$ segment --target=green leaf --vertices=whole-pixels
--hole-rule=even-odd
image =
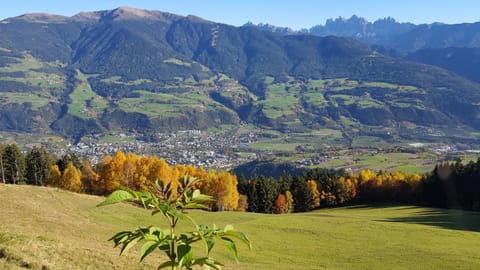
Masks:
[[[137,198],[134,192],[125,190],[119,190],[115,191],[107,197],[104,201],[97,205],[97,207],[113,204],[125,201],[134,200]]]
[[[131,233],[132,232],[124,231],[116,234],[108,240],[110,241],[114,241],[114,247],[116,247],[127,239],[128,239]]]
[[[169,209],[170,208],[168,204],[163,202],[163,203],[160,204],[159,207],[161,211],[164,214],[162,215],[166,215]]]
[[[155,182],[155,183],[159,188],[163,189],[164,185],[162,180],[157,178]]]
[[[174,266],[174,262],[170,261],[167,261],[159,265],[157,269],[170,268],[173,264]]]
[[[131,248],[137,244],[143,237],[139,236],[136,237],[132,239],[127,239],[129,240],[125,241],[120,253],[121,254],[125,253],[126,252]]]
[[[188,203],[182,208],[187,209],[208,209],[208,207],[202,204],[194,203]]]
[[[212,258],[206,257],[202,257],[204,258],[199,258],[195,259],[193,265],[198,265],[202,266],[202,269],[210,269],[210,267],[219,270],[221,270],[221,266],[223,266],[224,265],[217,261]]]
[[[226,232],[230,231],[234,231],[234,229],[233,225],[229,224],[227,224],[224,228],[224,230],[222,231]]]
[[[205,237],[205,241],[207,246],[207,254],[211,253],[210,252],[213,248],[215,244],[215,238],[211,237]]]
[[[176,209],[169,209],[167,213],[169,215],[173,217],[179,218],[180,219],[184,219],[185,215],[180,211]]]
[[[194,178],[189,178],[187,174],[185,174],[183,178],[183,186],[186,187],[190,184],[191,180],[192,179]]]
[[[192,264],[193,256],[193,251],[190,245],[179,245],[177,248],[177,252],[179,263],[178,268],[181,269],[182,269],[183,266],[189,266]]]
[[[159,248],[162,252],[163,251],[168,254],[170,250],[170,245],[167,243],[165,243],[161,245],[160,244]]]
[[[199,203],[207,202],[211,202],[216,200],[211,196],[203,194],[201,194],[197,195],[195,198],[194,197],[192,201]]]
[[[228,236],[233,237],[240,240],[244,243],[250,248],[248,249],[252,249],[252,245],[250,240],[244,233],[236,231],[228,230],[230,231],[224,231],[224,235]]]
[[[191,197],[193,198],[191,199],[196,199],[200,194],[201,196],[201,194],[200,190],[196,189],[197,190],[194,190]]]
[[[236,261],[238,262],[238,258],[236,245],[234,241],[231,239],[227,237],[221,237],[219,238],[223,241],[221,242],[224,243],[233,255]]]
[[[144,243],[141,249],[140,254],[141,256],[140,261],[143,261],[143,259],[157,248],[159,243],[156,241],[146,241],[148,242]]]

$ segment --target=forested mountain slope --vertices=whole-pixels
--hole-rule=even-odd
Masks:
[[[6,131],[56,134],[77,140],[86,135],[103,133],[113,130],[135,131],[142,134],[181,129],[205,129],[242,121],[266,128],[284,131],[304,131],[325,127],[341,130],[345,135],[374,126],[396,130],[403,126],[416,127],[465,128],[472,131],[479,128],[480,85],[443,69],[393,58],[374,52],[370,47],[348,38],[301,35],[282,35],[258,30],[254,27],[236,27],[204,20],[194,16],[184,17],[158,11],[149,11],[123,7],[114,10],[84,13],[69,17],[41,14],[29,14],[4,20],[0,24],[0,121],[0,130]]]

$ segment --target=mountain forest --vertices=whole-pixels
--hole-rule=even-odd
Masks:
[[[156,133],[181,130],[221,128],[229,125],[250,124],[259,129],[278,132],[282,134],[298,132],[314,136],[317,129],[327,129],[340,133],[333,143],[349,147],[360,137],[374,137],[387,144],[415,140],[439,142],[437,134],[442,134],[445,142],[476,143],[476,133],[480,126],[478,115],[480,98],[475,74],[459,69],[457,63],[463,59],[473,61],[464,68],[473,72],[475,49],[460,49],[454,52],[447,50],[464,40],[439,45],[432,49],[427,45],[418,49],[398,45],[400,55],[408,49],[406,57],[395,57],[387,51],[389,43],[382,39],[374,45],[313,28],[309,32],[286,35],[263,30],[251,25],[236,27],[204,20],[194,16],[184,17],[168,13],[123,7],[113,10],[80,13],[71,17],[42,14],[28,14],[3,20],[0,25],[0,85],[1,97],[0,130],[9,134],[32,133],[44,138],[48,135],[74,142],[119,131],[130,132],[141,138],[156,139]],[[402,35],[426,31],[422,26],[403,25],[387,20],[383,29],[387,31],[389,23],[402,29]],[[465,31],[465,36],[474,31],[476,24],[450,26],[452,32]],[[443,25],[430,28],[431,36],[448,31]],[[438,54],[451,54],[454,61],[444,64]],[[473,41],[464,46],[476,46]],[[404,43],[409,38],[397,38]]]

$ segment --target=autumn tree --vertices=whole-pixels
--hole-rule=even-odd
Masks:
[[[122,151],[118,151],[113,158],[110,156],[106,156],[102,161],[99,167],[98,175],[99,173],[100,182],[103,186],[104,194],[109,194],[120,187],[123,175],[123,164],[125,160],[125,156]]]
[[[85,192],[91,194],[101,195],[103,194],[103,190],[102,185],[100,182],[99,175],[96,173],[89,160],[85,159],[82,164],[81,175],[81,180],[83,188]]]
[[[280,214],[286,213],[286,199],[285,195],[281,194],[280,193],[277,197],[277,198],[275,201],[275,213]]]
[[[56,178],[57,178],[55,186],[60,188],[74,192],[81,192],[82,190],[81,171],[77,168],[74,166],[73,162],[69,162],[61,175],[59,177],[57,172],[53,172],[56,174]],[[55,165],[51,168],[55,171],[61,172],[60,171],[57,165]]]
[[[216,208],[220,210],[232,210],[236,209],[238,205],[239,195],[237,188],[237,181],[236,176],[226,172],[220,172],[216,173],[216,177],[214,179],[210,179],[214,181],[213,185],[217,187],[216,188],[212,195],[205,192],[205,194],[213,196],[215,199]]]
[[[248,207],[248,197],[246,195],[240,194],[239,196],[238,205],[236,209],[236,211],[243,211],[241,212],[247,211]]]
[[[320,193],[318,189],[316,181],[312,180],[308,180],[307,183],[310,192],[311,200],[311,208],[314,209],[320,206]]]
[[[285,213],[289,213],[293,212],[294,208],[294,201],[292,193],[288,190],[285,193],[285,197],[286,201],[285,206]]]
[[[62,174],[58,166],[58,165],[55,164],[51,166],[49,172],[48,181],[49,185],[56,186],[58,187],[60,185],[61,181]]]

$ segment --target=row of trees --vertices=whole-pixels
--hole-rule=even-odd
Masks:
[[[170,183],[175,191],[180,178],[187,174],[202,180],[197,183],[195,188],[199,189],[205,194],[213,196],[216,200],[209,206],[213,209],[226,210],[246,209],[245,195],[241,197],[237,190],[237,177],[227,172],[211,170],[183,165],[169,166],[164,160],[154,156],[141,156],[131,153],[125,154],[120,150],[113,156],[107,156],[94,167],[88,159],[81,159],[76,155],[65,155],[60,158],[54,157],[47,152],[44,147],[33,147],[24,155],[18,146],[14,144],[9,145],[0,145],[0,171],[3,183],[14,184],[26,183],[27,184],[57,187],[75,192],[81,192],[98,195],[107,195],[122,186],[137,190],[147,190],[152,187],[156,179],[161,179],[165,184]]]
[[[236,176],[224,171],[207,170],[201,167],[182,165],[169,166],[164,160],[154,156],[141,156],[131,153],[125,154],[119,150],[113,157],[109,156],[105,157],[101,163],[97,166],[96,172],[92,170],[89,174],[85,176],[83,183],[86,192],[96,194],[102,195],[111,193],[119,187],[124,186],[134,190],[148,190],[154,183],[156,179],[161,179],[164,184],[170,183],[175,191],[179,181],[185,174],[202,180],[195,185],[195,188],[200,189],[203,194],[213,196],[216,200],[209,206],[213,209],[224,210],[235,210],[239,207],[240,195],[237,189],[237,180]]]
[[[286,171],[277,178],[253,176],[248,179],[241,175],[238,177],[228,172],[211,170],[203,168],[184,165],[169,166],[163,159],[153,156],[141,156],[131,153],[126,154],[120,151],[113,156],[106,156],[101,162],[93,167],[88,159],[81,160],[77,155],[65,155],[61,158],[53,157],[42,147],[33,147],[24,155],[16,144],[10,145],[0,145],[0,173],[2,182],[14,184],[24,183],[35,185],[49,185],[77,192],[82,192],[99,195],[108,195],[122,185],[134,190],[149,190],[156,179],[161,179],[165,184],[170,183],[174,188],[185,174],[201,179],[194,188],[200,189],[202,193],[213,196],[216,200],[208,206],[215,210],[245,210],[253,212],[274,213],[305,212],[319,207],[375,201],[390,202],[403,202],[436,206],[480,210],[480,160],[463,164],[460,160],[454,163],[439,163],[432,172],[423,175],[395,172],[363,170],[356,174],[340,170],[314,168],[298,176],[292,176]]]
[[[464,165],[460,159],[453,163],[442,163],[437,165],[432,172],[425,175],[422,185],[422,190],[421,197],[432,206],[444,208],[458,208],[470,210],[480,211],[480,158],[475,162],[471,161]]]
[[[25,156],[24,156],[19,147],[15,144],[10,144],[8,145],[0,145],[0,170],[2,183],[8,183],[15,184],[24,183],[36,185],[46,185],[49,172],[50,166],[54,161],[52,157],[47,152],[44,147],[35,147],[27,152]]]

